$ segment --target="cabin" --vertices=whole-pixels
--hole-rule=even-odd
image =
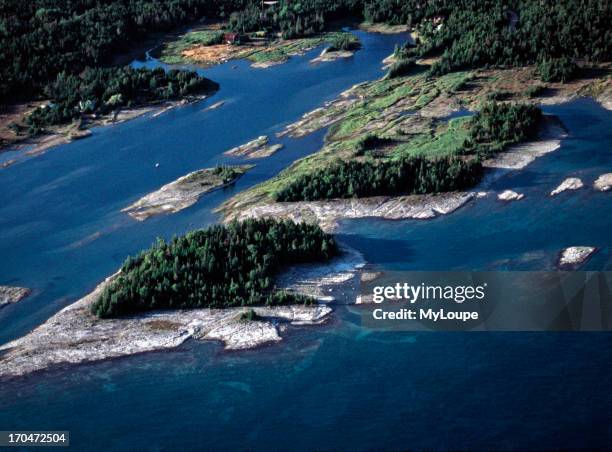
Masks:
[[[233,32],[223,33],[223,41],[227,44],[233,45],[234,44],[240,44],[240,34],[238,33]]]

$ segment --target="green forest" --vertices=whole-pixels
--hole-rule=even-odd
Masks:
[[[471,118],[468,124],[470,132],[462,148],[457,154],[441,158],[430,158],[426,156],[409,156],[396,159],[368,159],[356,161],[341,161],[323,171],[301,174],[276,193],[276,200],[281,202],[298,201],[309,201],[325,199],[434,193],[465,189],[474,186],[481,178],[483,171],[481,159],[492,155],[502,150],[505,146],[533,138],[537,133],[541,119],[541,109],[531,105],[499,103],[485,103],[479,112]],[[366,151],[388,144],[387,140],[366,134],[357,144],[357,155],[364,155]]]
[[[33,134],[44,126],[63,123],[79,117],[84,114],[105,114],[120,107],[128,107],[153,101],[178,99],[193,94],[212,91],[218,89],[218,84],[200,76],[192,71],[164,70],[160,68],[152,70],[143,68],[137,69],[127,67],[95,68],[88,68],[78,75],[60,73],[54,81],[46,86],[44,90],[45,95],[52,103],[36,109],[26,120],[32,130],[28,133]]]
[[[317,226],[269,219],[262,219],[212,226],[206,229],[194,231],[166,242],[160,239],[149,249],[125,261],[118,276],[103,291],[101,295],[91,306],[92,313],[100,317],[115,317],[154,309],[217,308],[294,303],[311,303],[311,298],[276,289],[274,285],[274,273],[287,265],[308,262],[325,262],[339,252],[335,240]]]
[[[599,61],[612,59],[612,6],[607,0],[544,0],[536,2],[527,0],[432,0],[425,2],[418,0],[303,0],[299,2],[283,0],[272,7],[253,0],[113,0],[102,2],[91,0],[0,0],[0,99],[39,97],[47,85],[54,82],[60,73],[77,74],[87,67],[110,66],[116,54],[151,32],[166,31],[206,16],[229,20],[230,28],[242,32],[262,30],[279,31],[287,38],[309,35],[323,30],[335,19],[353,17],[370,21],[409,25],[417,28],[420,36],[419,45],[409,51],[419,55],[442,54],[442,59],[434,68],[434,72],[441,73],[462,68],[492,65],[518,65],[562,58]]]
[[[433,193],[463,189],[472,186],[479,180],[482,169],[481,163],[472,158],[464,158],[455,156],[436,159],[430,159],[418,156],[386,161],[344,161],[328,168],[325,172],[303,174],[276,194],[277,201],[310,201],[324,199],[363,197],[372,196]]]

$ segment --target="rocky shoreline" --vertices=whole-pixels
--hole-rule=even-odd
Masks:
[[[54,366],[84,363],[177,347],[189,339],[222,341],[227,350],[252,348],[267,343],[278,342],[291,325],[316,325],[325,321],[333,309],[322,301],[330,301],[330,297],[322,292],[325,287],[342,283],[357,276],[359,269],[363,264],[363,259],[357,252],[345,249],[342,255],[326,264],[307,264],[299,265],[280,274],[277,279],[278,287],[316,297],[321,303],[311,306],[294,305],[273,307],[253,307],[260,320],[243,320],[239,317],[248,308],[172,310],[157,311],[136,316],[114,319],[99,319],[89,312],[90,305],[117,274],[106,279],[91,293],[60,311],[41,325],[23,337],[0,346],[0,378],[12,378],[47,369]]]
[[[547,118],[538,140],[511,146],[507,150],[484,162],[483,165],[487,171],[481,183],[471,191],[433,194],[411,195],[396,197],[377,197],[327,200],[323,201],[279,202],[245,200],[241,202],[224,206],[225,222],[250,218],[260,218],[269,217],[289,219],[298,222],[304,221],[318,223],[325,231],[333,231],[341,219],[378,218],[393,220],[412,219],[429,219],[454,212],[472,200],[486,196],[486,191],[492,182],[508,172],[524,168],[536,159],[560,148],[560,140],[567,134],[559,121],[553,118]]]
[[[81,126],[71,124],[58,126],[41,135],[10,143],[5,148],[0,148],[0,152],[7,151],[22,151],[25,156],[37,156],[42,154],[54,147],[67,144],[73,141],[83,139],[92,135],[91,128],[119,124],[153,112],[154,117],[179,106],[197,102],[205,99],[211,95],[206,94],[174,101],[170,101],[130,108],[122,108],[107,115],[92,119]],[[19,160],[13,159],[0,167],[5,168]]]
[[[237,174],[230,180],[225,180],[222,176],[215,174],[216,168],[209,168],[196,171],[183,176],[176,180],[163,186],[158,190],[146,195],[122,210],[138,221],[143,221],[153,216],[168,213],[176,213],[196,203],[201,196],[212,191],[232,184],[254,165],[244,165],[232,168]]]
[[[352,199],[341,199],[326,201],[311,201],[278,203],[274,202],[256,205],[243,209],[237,209],[226,216],[224,221],[241,220],[249,218],[261,218],[268,217],[288,219],[298,222],[316,222],[323,230],[332,231],[338,226],[338,220],[374,217],[392,220],[407,219],[428,219],[453,212],[478,195],[473,192],[454,192],[449,193],[430,195],[412,195],[397,197],[376,197]]]

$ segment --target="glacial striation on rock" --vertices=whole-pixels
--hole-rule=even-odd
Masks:
[[[30,289],[22,287],[0,285],[0,308],[13,303],[20,301],[31,293]]]
[[[609,190],[612,186],[612,173],[606,173],[598,177],[594,183],[594,187],[596,190],[604,192]]]
[[[557,187],[551,191],[550,196],[555,196],[565,191],[570,190],[577,190],[584,187],[582,180],[578,178],[571,177],[566,179]]]
[[[234,167],[221,167],[204,169],[193,172],[181,177],[177,180],[163,186],[158,190],[147,195],[122,210],[138,221],[143,221],[152,216],[167,213],[175,213],[192,205],[204,194],[233,183],[254,165],[243,165]]]

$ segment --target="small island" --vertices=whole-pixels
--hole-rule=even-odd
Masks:
[[[243,165],[241,166],[221,166],[199,170],[188,174],[170,183],[163,186],[158,190],[147,195],[122,210],[138,221],[143,221],[153,216],[168,213],[175,213],[192,205],[203,195],[212,191],[232,184],[254,165]]]
[[[575,270],[585,263],[597,250],[597,248],[589,246],[574,246],[563,249],[560,253],[557,266],[563,270]]]
[[[555,196],[563,192],[570,190],[576,190],[580,189],[584,187],[584,185],[581,179],[572,177],[566,179],[557,187],[551,191],[550,196]]]
[[[605,192],[609,190],[612,186],[612,173],[605,173],[607,174],[603,174],[596,179],[594,183],[594,188],[598,191]]]
[[[257,159],[267,157],[282,149],[283,145],[281,144],[268,145],[269,139],[265,134],[255,139],[227,151],[223,154],[233,157],[240,157],[248,159]]]
[[[20,301],[31,293],[30,289],[22,287],[12,286],[0,285],[0,308]]]
[[[505,190],[497,196],[499,200],[509,202],[507,201],[511,201],[520,200],[524,198],[524,194],[515,192],[516,191],[510,190]]]

